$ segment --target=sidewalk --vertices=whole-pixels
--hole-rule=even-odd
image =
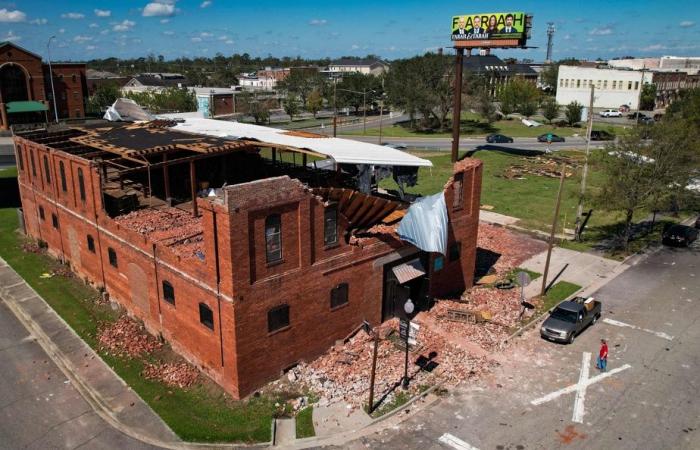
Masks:
[[[181,441],[149,406],[135,393],[123,381],[68,325],[4,260],[0,257],[0,298],[28,330],[99,416],[112,427],[133,438],[148,444],[173,448],[178,448]]]

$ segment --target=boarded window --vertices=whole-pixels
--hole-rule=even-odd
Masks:
[[[271,309],[268,312],[268,332],[272,332],[286,327],[290,325],[289,316],[289,306],[285,304]]]
[[[88,233],[87,238],[87,246],[89,251],[93,253],[95,253],[95,245],[94,238],[90,235]]]
[[[85,189],[84,181],[83,172],[81,168],[78,168],[77,172],[78,174],[78,179],[80,198],[83,202],[86,200]]]
[[[61,187],[63,192],[67,192],[67,186],[65,173],[65,169],[63,161],[59,161],[59,171],[61,182]]]
[[[331,309],[344,305],[348,303],[348,293],[349,287],[347,283],[342,283],[334,287],[331,291]]]
[[[167,281],[163,281],[162,283],[163,297],[165,301],[174,305],[175,303],[175,298],[174,289],[172,285]]]
[[[452,261],[456,261],[460,259],[461,249],[461,243],[459,242],[455,242],[450,246],[449,251],[449,260]]]
[[[337,222],[337,210],[335,206],[328,206],[324,211],[324,245],[330,245],[338,243]]]
[[[35,161],[34,152],[30,150],[30,159],[32,171],[32,174],[35,178],[37,175]]]
[[[267,217],[265,223],[266,254],[266,259],[268,263],[282,260],[281,233],[281,218],[279,214],[275,214]]]
[[[17,149],[17,153],[20,171],[24,171],[23,149],[21,145],[20,147],[18,144]]]
[[[204,325],[212,330],[214,329],[214,325],[213,312],[207,305],[203,303],[199,303],[200,322]]]
[[[49,156],[45,155],[43,157],[45,176],[46,182],[49,183],[51,182],[50,171],[48,159],[48,157]]]
[[[116,268],[118,267],[118,263],[116,251],[113,248],[109,247],[108,250],[108,257],[110,265],[111,265]]]
[[[42,206],[39,206],[39,216],[41,220],[45,220],[45,216],[44,209]]]
[[[461,209],[463,205],[463,173],[462,172],[455,174],[454,178],[453,187],[453,209]]]
[[[52,214],[52,224],[53,228],[58,229],[59,225],[58,218],[56,214]]]

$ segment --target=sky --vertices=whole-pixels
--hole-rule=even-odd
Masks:
[[[452,15],[508,11],[525,12],[534,16],[532,35],[528,45],[537,48],[498,50],[493,52],[501,57],[527,58],[541,62],[546,55],[547,23],[553,22],[556,28],[553,58],[605,59],[623,56],[700,56],[700,9],[696,0],[637,1],[619,0],[546,0],[511,2],[474,0],[468,1],[434,1],[354,0],[350,1],[188,0],[101,0],[88,1],[68,0],[0,0],[0,41],[11,41],[45,57],[49,38],[56,35],[51,44],[51,59],[77,61],[111,56],[121,58],[145,56],[151,53],[167,58],[224,55],[246,52],[253,56],[281,56],[316,58],[374,54],[390,60],[407,57],[450,46],[450,28]]]

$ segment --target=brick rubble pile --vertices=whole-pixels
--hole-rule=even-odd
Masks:
[[[194,367],[189,364],[184,363],[156,363],[158,364],[146,363],[141,375],[147,379],[154,380],[158,380],[170,386],[182,388],[186,388],[192,386],[197,380],[200,372]]]
[[[98,334],[98,341],[100,349],[107,351],[113,355],[125,357],[135,357],[152,352],[161,348],[162,344],[154,338],[148,334],[142,326],[127,316],[122,316],[115,322],[101,329]]]

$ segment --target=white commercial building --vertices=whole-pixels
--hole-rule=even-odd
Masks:
[[[691,75],[698,73],[700,70],[700,57],[690,57],[665,56],[658,58],[633,58],[609,60],[608,63],[609,67],[639,70],[643,69],[661,72],[685,72]]]
[[[622,105],[626,105],[633,109],[638,109],[640,93],[643,84],[651,83],[653,74],[649,72],[630,70],[606,69],[561,65],[558,72],[556,102],[563,105],[576,101],[585,106],[589,104],[591,86],[595,86],[594,108],[618,108]]]

